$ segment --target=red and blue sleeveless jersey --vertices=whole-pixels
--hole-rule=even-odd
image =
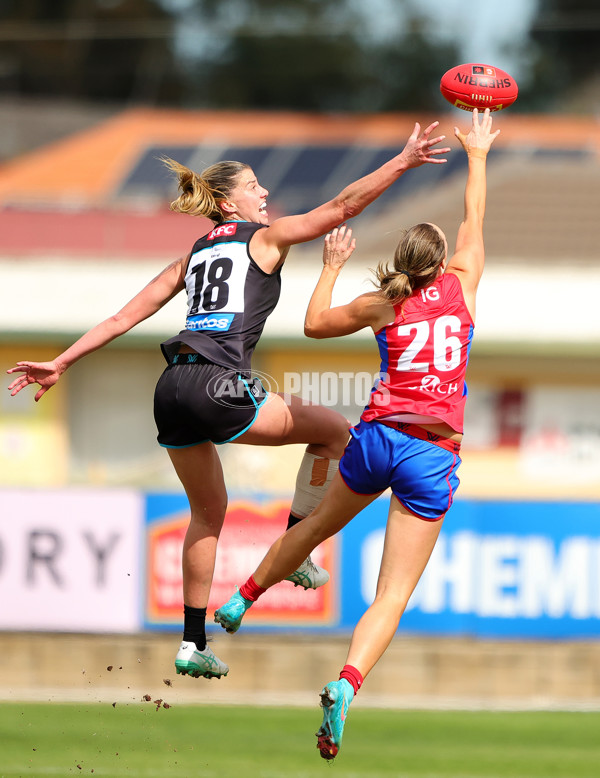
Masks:
[[[369,402],[361,417],[365,421],[382,420],[386,417],[409,413],[432,418],[446,423],[457,432],[463,432],[464,407],[467,395],[465,375],[473,334],[474,324],[466,305],[459,280],[455,274],[449,272],[439,277],[435,283],[414,293],[411,297],[394,306],[396,315],[394,322],[385,326],[375,334],[381,357],[380,377],[373,388]]]

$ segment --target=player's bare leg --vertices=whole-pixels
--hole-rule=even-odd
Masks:
[[[395,635],[400,619],[429,559],[441,530],[442,521],[426,521],[413,515],[402,506],[396,497],[392,496],[387,524],[383,554],[375,599],[358,623],[354,631],[345,666],[339,680],[326,684],[321,693],[321,705],[323,709],[323,722],[317,733],[317,746],[322,757],[328,761],[338,756],[349,706],[364,679],[382,655]]]
[[[351,492],[337,471],[324,498],[314,511],[305,519],[284,533],[274,542],[255,572],[228,601],[215,612],[215,621],[230,633],[236,632],[240,627],[244,614],[252,604],[266,589],[287,578],[310,553],[319,544],[336,533],[379,495],[361,495]]]
[[[423,573],[438,538],[444,518],[437,521],[427,521],[417,517],[402,506],[396,497],[392,495],[386,531],[383,554],[374,602],[363,615],[354,630],[347,658],[347,664],[356,667],[365,678],[383,654],[395,634],[409,599]]]
[[[272,394],[259,410],[258,418],[248,432],[239,438],[239,442],[257,445],[278,445],[292,443],[308,443],[298,473],[287,528],[290,529],[309,515],[322,499],[339,465],[339,460],[348,440],[349,421],[338,413],[322,406],[308,403],[297,397]],[[286,579],[306,589],[320,587],[329,581],[329,572],[314,564],[309,554]]]
[[[218,539],[224,522],[227,504],[227,497],[221,465],[215,446],[211,442],[182,449],[166,449],[186,492],[190,504],[191,516],[184,542],[182,561],[184,609],[184,637],[177,655],[175,665],[178,673],[211,678],[227,675],[229,667],[216,657],[206,642],[205,623],[207,605],[213,577]],[[197,477],[202,472],[202,478]]]

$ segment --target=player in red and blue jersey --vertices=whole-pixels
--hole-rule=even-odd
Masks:
[[[475,321],[475,296],[484,266],[483,224],[486,195],[486,157],[498,131],[492,133],[492,119],[488,108],[481,119],[475,109],[470,130],[465,137],[456,127],[454,132],[468,155],[464,218],[460,226],[454,254],[449,258],[446,237],[438,227],[427,222],[408,229],[399,242],[391,266],[382,263],[377,269],[378,290],[360,296],[349,304],[331,308],[332,292],[337,276],[356,245],[345,226],[325,237],[324,267],[306,313],[305,333],[314,338],[339,337],[371,326],[381,355],[381,375],[338,466],[339,470],[321,503],[304,521],[275,542],[255,572],[233,597],[215,613],[215,620],[231,633],[238,630],[245,612],[266,589],[284,578],[310,550],[338,531],[387,488],[392,488],[384,547],[375,599],[355,628],[346,662],[339,679],[326,685],[321,694],[324,721],[317,734],[320,755],[329,761],[337,755],[350,702],[393,638],[408,601],[428,561],[457,487],[466,393],[465,374]]]

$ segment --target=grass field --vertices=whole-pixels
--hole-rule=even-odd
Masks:
[[[314,734],[321,721],[320,709],[294,708],[178,705],[167,709],[148,702],[120,704],[3,703],[0,709],[0,776],[67,776],[71,775],[172,777],[257,778],[309,778],[328,775],[362,778],[389,776],[407,778],[596,778],[600,773],[600,713],[520,712],[443,712],[363,710],[357,705],[350,712],[342,751],[331,766],[318,756]]]

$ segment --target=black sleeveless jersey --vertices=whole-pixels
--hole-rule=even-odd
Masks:
[[[249,243],[253,233],[265,226],[258,223],[239,221],[230,221],[218,225],[194,244],[186,272],[185,282],[188,299],[188,308],[185,329],[160,345],[168,362],[177,353],[181,344],[185,344],[215,364],[249,374],[252,354],[263,330],[266,319],[274,309],[279,299],[281,286],[280,269],[271,274],[264,273],[250,255]]]

